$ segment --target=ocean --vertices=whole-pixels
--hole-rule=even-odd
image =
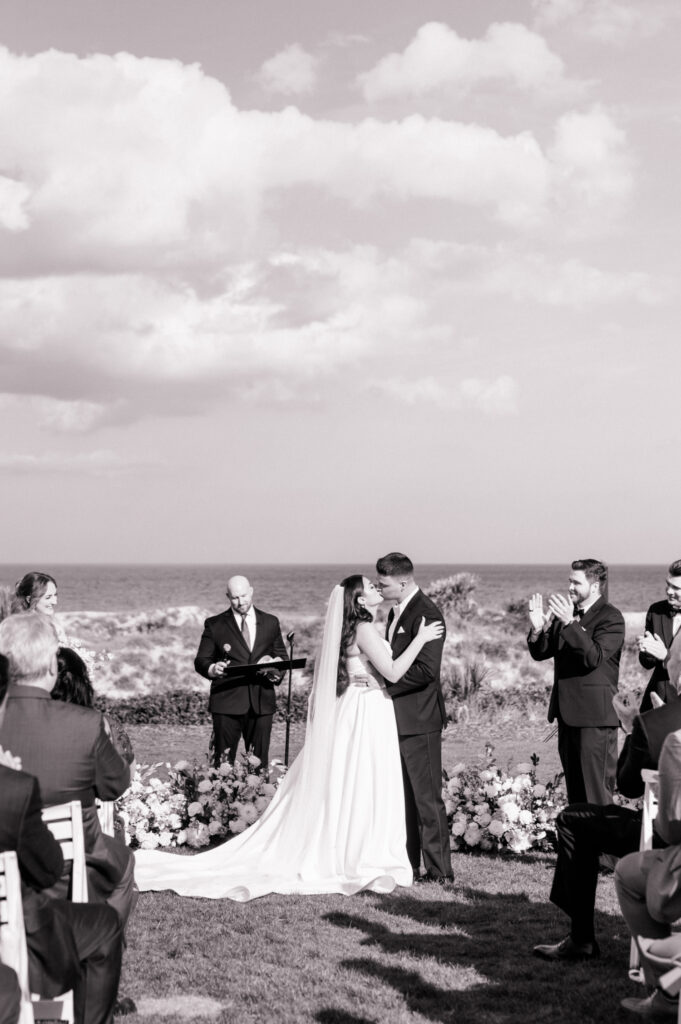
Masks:
[[[14,584],[26,571],[37,568],[54,576],[58,583],[59,611],[112,611],[147,610],[179,606],[196,605],[214,612],[225,607],[225,587],[227,578],[237,572],[248,577],[255,590],[255,604],[284,618],[322,615],[332,586],[352,572],[361,572],[373,579],[375,572],[372,565],[309,564],[213,565],[108,565],[42,564],[38,566],[0,565],[0,584]],[[566,592],[568,571],[565,565],[422,564],[417,567],[416,579],[423,587],[433,580],[463,572],[473,572],[478,582],[473,597],[482,608],[504,609],[510,599],[525,599],[532,593]],[[623,611],[644,611],[652,602],[664,598],[665,565],[616,565],[610,567],[609,600]]]

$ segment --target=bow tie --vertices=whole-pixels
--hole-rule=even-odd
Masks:
[[[584,615],[586,610],[582,609],[575,608],[574,610],[574,614],[577,619],[581,619]]]

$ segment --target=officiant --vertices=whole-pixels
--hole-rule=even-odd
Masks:
[[[282,674],[275,669],[241,675],[232,672],[235,667],[259,664],[266,665],[278,659],[286,660],[287,656],[279,621],[275,616],[253,607],[253,589],[246,577],[237,575],[229,579],[226,592],[230,607],[217,615],[206,619],[194,665],[197,672],[211,681],[209,708],[213,720],[215,766],[219,765],[225,752],[230,763],[234,763],[239,743],[242,736],[247,753],[253,753],[267,770],[272,721],[276,705],[275,687],[280,681]]]

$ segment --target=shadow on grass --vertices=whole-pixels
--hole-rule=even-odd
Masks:
[[[338,927],[360,930],[364,935],[361,945],[367,948],[368,957],[347,959],[339,965],[350,971],[364,973],[370,984],[378,981],[398,991],[408,1010],[434,1022],[467,1024],[522,1024],[526,1021],[595,1024],[617,1021],[619,998],[632,992],[627,978],[628,938],[624,924],[608,915],[597,913],[597,928],[610,933],[601,959],[597,963],[555,964],[532,957],[532,947],[539,942],[559,940],[568,932],[566,918],[549,904],[532,903],[525,894],[493,894],[466,887],[453,892],[451,899],[430,900],[401,895],[374,908],[396,919],[394,928],[366,916],[341,913],[326,914],[325,920]],[[437,984],[447,969],[448,987]],[[451,968],[455,969],[456,984],[451,984]],[[388,955],[388,964],[380,955]]]
[[[345,1011],[332,1008],[326,1008],[319,1011],[315,1014],[314,1019],[322,1024],[377,1024],[375,1018],[358,1017]]]

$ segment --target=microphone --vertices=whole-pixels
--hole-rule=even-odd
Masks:
[[[292,645],[295,635],[296,634],[292,631],[288,633],[286,638],[288,643]]]

